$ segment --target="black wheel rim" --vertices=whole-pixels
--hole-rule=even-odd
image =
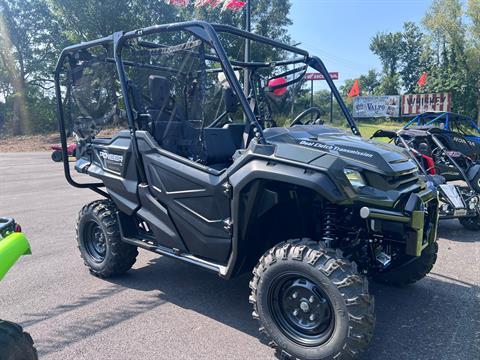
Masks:
[[[273,282],[269,292],[268,301],[269,309],[274,320],[282,332],[289,338],[299,344],[305,346],[318,346],[328,341],[333,332],[334,324],[333,308],[328,297],[318,284],[314,281],[302,274],[291,272],[277,277]]]
[[[92,220],[86,223],[84,229],[83,236],[85,248],[89,256],[96,262],[101,263],[105,259],[106,251],[106,242],[105,235],[102,229],[98,223]]]

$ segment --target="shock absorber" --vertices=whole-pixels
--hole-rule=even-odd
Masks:
[[[322,221],[322,239],[328,247],[331,247],[337,238],[336,218],[337,216],[337,207],[332,204],[326,204],[322,212],[321,223]]]

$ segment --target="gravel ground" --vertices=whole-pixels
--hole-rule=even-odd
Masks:
[[[257,339],[257,323],[250,318],[251,309],[248,303],[248,276],[230,281],[222,280],[215,275],[182,263],[142,251],[132,271],[123,277],[111,280],[101,280],[89,275],[80,258],[74,239],[74,226],[77,214],[82,205],[97,197],[91,191],[71,188],[64,180],[61,165],[50,162],[48,153],[0,153],[0,214],[13,216],[21,223],[32,244],[33,255],[22,258],[0,284],[0,317],[21,323],[34,337],[41,359],[97,359],[275,359],[273,351]],[[446,221],[440,226],[440,252],[438,262],[429,276],[414,285],[399,289],[376,285],[371,286],[376,298],[377,328],[370,349],[360,359],[480,360],[480,233],[466,231],[455,221]]]
[[[40,135],[22,136],[0,137],[0,153],[21,152],[25,152],[46,151],[50,150],[51,145],[60,143],[60,139],[58,133],[53,134]]]

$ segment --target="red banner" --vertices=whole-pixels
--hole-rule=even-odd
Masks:
[[[189,5],[190,3],[194,3],[195,7],[203,7],[208,6],[212,8],[215,8],[222,5],[222,10],[228,10],[237,11],[241,9],[246,5],[246,1],[232,0],[163,0],[168,4],[176,6],[180,6],[185,7]]]
[[[314,73],[306,73],[304,79],[308,81],[314,81],[321,80],[325,80],[325,77],[320,73],[316,72]],[[333,81],[334,80],[338,80],[339,78],[339,73],[337,72],[329,72],[329,74]]]

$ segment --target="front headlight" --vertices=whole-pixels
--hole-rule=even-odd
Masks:
[[[352,169],[344,168],[344,173],[347,178],[352,186],[352,187],[356,188],[360,188],[366,186],[366,183],[361,173],[358,171]]]

